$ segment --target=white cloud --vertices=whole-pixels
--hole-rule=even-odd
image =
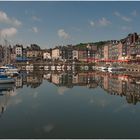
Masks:
[[[36,92],[34,94],[33,92],[33,97],[36,98],[38,97],[39,92],[34,91]]]
[[[32,16],[32,19],[35,21],[41,21],[41,19],[40,18],[36,16]]]
[[[69,90],[68,88],[64,87],[59,87],[58,89],[58,93],[59,95],[63,95],[65,92]]]
[[[89,22],[92,27],[95,26],[95,22],[93,21],[91,21]]]
[[[125,109],[126,111],[127,107],[128,109],[130,105],[128,104],[122,104],[122,105],[115,109],[114,112],[120,112]]]
[[[122,15],[118,12],[116,12],[118,11],[114,12],[114,15],[120,18],[124,21],[128,22],[132,21],[132,19],[128,17]]]
[[[110,101],[109,103],[106,99],[102,98],[98,99],[100,98],[96,98],[96,99],[92,97],[89,101],[89,104],[93,104],[99,107],[102,107],[103,108],[108,106],[112,103]]]
[[[15,95],[20,94],[15,90],[10,92],[10,96],[17,96]]]
[[[107,18],[103,17],[102,18],[98,19],[100,20],[92,21],[93,20],[89,21],[90,26],[92,27],[96,27],[96,26],[100,27],[104,27],[110,25],[111,24],[111,20],[110,22]]]
[[[130,14],[133,16],[137,16],[137,11],[135,10]]]
[[[130,22],[131,20],[131,18],[123,16],[121,17],[122,19],[123,20],[127,22]]]
[[[44,131],[48,133],[52,131],[54,129],[54,125],[50,124],[47,125],[43,127]]]
[[[58,32],[57,32],[59,37],[65,39],[71,38],[69,37],[71,36],[67,33],[66,33],[64,29],[59,29]]]
[[[16,26],[20,26],[22,23],[18,20],[13,18],[11,21],[12,24]]]
[[[7,28],[0,30],[0,36],[3,37],[7,37],[5,36],[10,37],[11,37],[17,34],[17,29],[13,27],[9,28]]]
[[[27,15],[29,13],[28,10],[25,10],[25,14]]]
[[[0,22],[13,25],[14,26],[20,26],[22,23],[18,20],[17,19],[8,17],[8,16],[5,12],[1,11],[0,12]]]
[[[1,11],[0,12],[0,22],[5,22],[9,21],[9,19],[6,13]]]
[[[114,12],[114,15],[119,17],[120,16],[121,16],[119,12],[115,11],[117,12]]]
[[[107,26],[112,23],[104,17],[100,19],[99,18],[99,22],[98,20],[100,26]]]
[[[38,33],[38,28],[36,27],[32,27],[32,31],[35,33]]]
[[[120,28],[124,31],[130,31],[132,28],[128,26],[123,26]]]
[[[71,29],[78,32],[81,32],[81,29],[76,27],[72,27]]]
[[[17,97],[17,96],[14,98],[10,98],[12,99],[8,101],[7,106],[14,106],[19,104],[22,103],[23,100],[20,98]]]

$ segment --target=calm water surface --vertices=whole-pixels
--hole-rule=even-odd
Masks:
[[[0,138],[140,138],[140,102],[139,104],[140,96],[140,89],[139,78],[121,75],[113,75],[102,73],[104,74],[93,72],[95,73],[79,73],[75,74],[67,73],[54,73],[40,74],[36,73],[24,74],[19,77],[15,77],[16,81],[16,85],[0,85],[1,92],[0,101],[1,116],[0,119]]]

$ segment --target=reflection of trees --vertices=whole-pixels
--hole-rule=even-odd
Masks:
[[[72,88],[73,87],[72,80],[72,75],[70,74],[64,74],[62,75],[60,81],[61,79],[61,82],[59,86],[65,86],[69,88]]]
[[[28,83],[27,86],[30,86],[32,88],[36,88],[40,86],[42,84],[40,83]]]
[[[131,103],[136,104],[137,102],[137,98],[134,98],[136,97],[132,94],[127,94],[126,97],[127,103]]]
[[[140,102],[140,94],[138,94],[134,92],[130,93],[126,93],[126,99],[128,103],[131,103],[135,105],[139,100]]]
[[[95,83],[91,83],[86,86],[89,88],[93,88],[91,89],[96,88],[98,87],[98,83],[94,82]]]

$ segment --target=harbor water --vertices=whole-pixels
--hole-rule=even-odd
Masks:
[[[139,134],[140,124],[139,126],[140,118],[140,77],[135,77],[123,74],[115,74],[95,71],[89,72],[88,71],[84,72],[73,73],[67,72],[60,73],[56,72],[48,71],[46,73],[32,72],[33,73],[22,72],[19,76],[15,77],[15,84],[0,85],[0,138],[22,138],[26,139],[30,138],[34,139],[35,138],[59,138],[59,139],[63,138],[67,139],[78,138],[98,138],[102,139],[107,138],[140,138],[140,132]]]

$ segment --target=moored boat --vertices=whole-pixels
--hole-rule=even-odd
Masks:
[[[5,75],[6,72],[4,68],[0,68],[0,73],[1,75]]]
[[[0,84],[4,84],[13,83],[16,81],[14,79],[9,77],[5,75],[0,75]]]
[[[0,68],[3,72],[4,74],[9,75],[18,75],[19,73],[18,69],[14,66],[12,65],[7,65],[9,64],[2,66]],[[2,74],[2,73],[1,72],[1,74]]]
[[[5,91],[13,89],[14,85],[14,83],[8,83],[4,84],[0,84],[0,92],[3,91]]]
[[[122,71],[126,71],[126,68],[122,67],[109,67],[108,70],[110,72]]]
[[[102,67],[98,67],[98,70],[103,71],[107,71],[109,69],[107,67],[103,66]]]

